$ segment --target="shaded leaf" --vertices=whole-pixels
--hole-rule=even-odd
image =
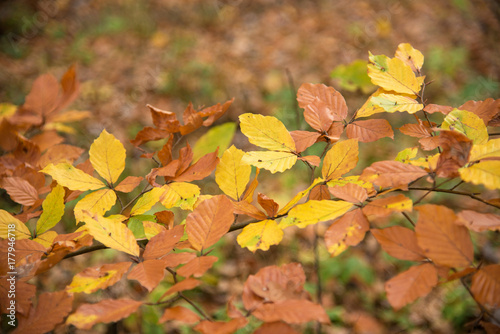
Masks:
[[[234,219],[231,201],[224,195],[219,195],[206,200],[199,204],[192,213],[189,214],[186,219],[186,231],[188,235],[188,239],[191,244],[196,250],[200,251],[215,244],[229,229]]]
[[[246,325],[248,321],[244,318],[236,318],[238,319],[233,319],[228,322],[218,321],[212,321],[206,320],[202,321],[197,325],[193,329],[203,334],[231,334],[236,332],[238,328],[240,328]]]
[[[38,161],[38,164],[42,169],[50,163],[56,164],[58,163],[67,162],[71,163],[80,157],[84,150],[78,147],[64,144],[59,144],[61,145],[56,145],[48,148],[47,150],[41,157]]]
[[[437,285],[437,272],[434,266],[430,263],[426,263],[421,265],[412,267],[408,270],[392,278],[386,282],[385,287],[388,301],[395,310],[398,310],[417,299],[426,295],[431,291],[433,287]]]
[[[170,320],[174,320],[189,324],[193,324],[199,322],[200,318],[197,314],[192,311],[191,310],[181,306],[175,306],[166,309],[163,314],[158,321],[158,323],[163,323]]]
[[[373,119],[369,120],[358,120],[346,126],[346,133],[348,138],[355,139],[362,142],[372,142],[384,137],[388,137],[393,138],[394,136],[393,130],[387,120],[381,119]]]
[[[324,237],[326,246],[329,252],[332,256],[336,256],[340,254],[350,246],[354,246],[358,244],[363,240],[366,233],[369,229],[369,223],[362,211],[357,209],[346,214],[332,223],[325,233]]]
[[[419,247],[423,250],[425,255],[435,262],[436,264],[451,267],[467,267],[473,262],[473,247],[469,232],[464,226],[460,226],[456,224],[457,218],[452,210],[443,206],[429,204],[416,207],[419,212],[419,217],[415,231]]]
[[[372,233],[379,243],[385,252],[394,257],[401,260],[416,261],[422,261],[426,259],[421,248],[418,245],[415,232],[407,228],[399,226],[392,226],[384,229],[371,229]]]
[[[143,129],[138,132],[135,138],[136,139],[130,140],[131,144],[137,147],[141,145],[150,141],[154,141],[166,138],[171,134],[168,131],[151,127],[144,127]]]
[[[468,229],[477,232],[482,232],[488,230],[492,231],[496,231],[500,230],[500,216],[490,213],[480,213],[475,211],[469,210],[463,210],[457,215],[460,219]]]
[[[218,147],[216,151],[205,155],[197,161],[197,162],[190,166],[180,174],[173,179],[176,181],[183,181],[187,182],[197,180],[201,180],[209,176],[216,167],[220,160],[217,156],[218,152]]]
[[[31,238],[31,233],[28,228],[23,222],[16,218],[11,215],[11,214],[4,210],[0,209],[0,238],[5,239],[9,238],[13,234],[15,234],[16,240]],[[12,228],[12,225],[15,225],[14,231]],[[9,236],[10,231],[11,235]]]
[[[283,321],[292,324],[298,324],[313,321],[318,321],[322,323],[329,324],[330,320],[323,307],[308,300],[286,300],[268,304],[263,304],[251,313],[257,318],[265,322],[270,322]]]
[[[481,268],[473,275],[472,280],[471,286],[470,288],[476,300],[480,303],[489,307],[493,308],[497,308],[500,304],[500,265],[496,264],[491,264],[493,265],[488,265]]]
[[[311,191],[309,197],[309,199],[314,200],[330,200],[331,196],[327,186],[323,184],[322,184],[315,186]]]
[[[257,200],[260,205],[266,212],[268,217],[275,217],[279,209],[279,205],[272,199],[261,193],[258,193],[258,195]]]
[[[127,317],[136,311],[142,304],[142,302],[133,300],[128,298],[124,298],[120,299],[106,299],[94,304],[83,304],[78,307],[76,311],[67,318],[66,323],[71,324],[80,329],[89,329],[98,323],[104,323],[115,322]]]
[[[195,277],[201,277],[208,270],[209,270],[218,259],[216,256],[200,256],[202,257],[197,257],[193,259],[177,270],[177,274],[184,277],[194,276]]]
[[[55,226],[61,219],[64,214],[65,205],[64,204],[64,199],[65,193],[64,188],[59,185],[53,188],[51,192],[46,198],[42,204],[43,211],[40,217],[37,222],[36,229],[36,234],[41,234]]]
[[[201,284],[201,282],[193,278],[187,278],[182,281],[175,284],[168,289],[160,299],[161,300],[165,296],[175,293],[193,289],[194,288]]]
[[[159,258],[163,256],[172,251],[176,243],[180,240],[184,233],[184,225],[177,225],[173,229],[164,231],[158,234],[151,238],[146,246],[143,256],[145,260]]]
[[[269,323],[265,323],[260,326],[254,333],[255,334],[299,334],[299,333],[295,331],[292,327],[287,324],[283,322],[271,322]]]
[[[150,292],[159,284],[164,277],[165,271],[165,260],[152,259],[139,263],[131,270],[127,276],[127,279],[132,280],[136,280],[144,287]]]

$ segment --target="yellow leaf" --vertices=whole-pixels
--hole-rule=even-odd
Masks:
[[[496,158],[500,158],[500,138],[496,139],[493,139],[482,145],[473,145],[470,155],[469,160],[471,162],[487,158],[495,157]]]
[[[0,209],[0,238],[5,239],[13,237],[17,240],[31,238],[31,233],[26,225],[21,221],[14,217],[6,211]]]
[[[176,182],[165,185],[161,187],[167,191],[161,196],[160,201],[167,209],[174,207],[179,207],[184,210],[193,210],[193,207],[200,193],[200,188],[193,184],[185,182]]]
[[[316,186],[318,184],[324,181],[322,178],[318,178],[314,180],[314,181],[308,188],[300,192],[293,197],[283,208],[278,211],[278,216],[286,213],[299,201],[306,195],[308,194],[310,190]]]
[[[468,111],[455,109],[447,115],[444,120],[441,127],[447,130],[454,130],[460,132],[473,141],[473,144],[478,145],[482,145],[487,143],[488,139],[488,135],[486,126],[483,120],[473,113]]]
[[[164,188],[154,187],[150,191],[143,194],[135,204],[131,210],[130,216],[140,215],[146,212],[152,208],[155,204],[159,202],[160,198],[165,192]]]
[[[99,137],[92,144],[89,151],[89,158],[92,165],[101,177],[103,177],[110,184],[114,184],[125,168],[126,151],[121,142],[115,138],[112,134],[110,134],[105,130],[103,130]]]
[[[354,204],[345,201],[317,200],[311,200],[293,208],[289,213],[287,218],[282,220],[280,223],[280,227],[282,228],[293,225],[303,228],[309,225],[324,221],[331,220],[341,216],[348,211]]]
[[[166,230],[162,225],[149,221],[143,221],[144,233],[146,237],[148,240],[150,239],[156,235]]]
[[[283,237],[283,231],[274,220],[265,220],[259,222],[250,224],[245,227],[242,232],[238,235],[237,240],[238,244],[242,247],[247,247],[250,251],[254,252],[258,249],[265,251],[269,249],[271,245],[279,244]]]
[[[296,149],[294,140],[293,139],[283,123],[276,118],[271,116],[265,116],[257,114],[246,113],[239,116],[241,129],[242,133],[247,137],[251,143],[257,146],[271,150],[283,152],[292,152]]]
[[[291,152],[271,151],[253,151],[249,152],[246,152],[242,159],[243,162],[249,164],[256,166],[256,167],[265,169],[270,171],[271,173],[282,172],[293,167],[297,160],[297,156]]]
[[[87,268],[73,277],[71,284],[67,286],[66,291],[69,293],[80,293],[82,292],[88,294],[92,293],[100,289],[103,289],[113,285],[127,272],[132,262],[118,262],[120,263],[109,264],[105,264],[101,266]]]
[[[37,222],[36,229],[37,235],[41,234],[55,226],[60,220],[64,214],[65,205],[64,204],[64,200],[65,192],[63,187],[59,185],[55,186],[50,193],[42,203],[43,212]]]
[[[99,215],[90,216],[89,214],[85,214],[83,218],[86,227],[89,233],[98,241],[106,246],[135,256],[139,256],[140,250],[133,234],[123,223],[114,221]]]
[[[488,161],[482,161],[471,166],[459,169],[460,177],[461,175],[462,180],[476,184],[482,184],[489,189],[500,189],[500,161],[496,160],[497,161],[492,160]]]
[[[53,122],[62,123],[67,123],[79,121],[84,119],[89,118],[92,116],[92,112],[88,111],[71,110],[66,112],[65,112],[54,116],[51,121]]]
[[[415,158],[418,152],[418,147],[415,147],[411,148],[407,148],[403,150],[398,153],[395,159],[395,161],[403,162],[404,163],[408,162],[408,160],[413,159]]]
[[[215,179],[221,190],[227,195],[235,200],[239,200],[244,191],[249,181],[251,172],[251,166],[244,164],[241,160],[244,155],[243,151],[238,149],[233,145],[224,152],[215,172]]]
[[[360,109],[356,112],[355,116],[355,120],[356,119],[363,117],[367,117],[377,113],[381,113],[386,111],[381,107],[377,105],[376,105],[372,102],[372,98],[381,95],[382,93],[386,93],[388,92],[382,89],[383,88],[378,88],[367,100]]]
[[[111,209],[115,203],[117,198],[115,192],[111,189],[106,188],[88,194],[78,202],[75,206],[74,211],[77,222],[83,221],[85,211],[95,214],[104,215],[104,213]]]
[[[33,239],[33,241],[37,242],[47,248],[48,248],[52,245],[54,240],[58,235],[55,231],[49,231],[47,232],[42,234]]]
[[[322,173],[323,178],[327,181],[339,177],[353,169],[356,165],[358,161],[358,141],[355,139],[349,139],[339,142],[337,142],[326,154],[323,162]]]
[[[420,71],[423,65],[424,61],[424,57],[422,53],[418,50],[413,48],[408,42],[399,44],[395,54],[395,57],[403,61],[407,65],[411,67],[413,71]]]
[[[61,185],[71,190],[78,190],[82,191],[99,189],[105,186],[103,182],[74,167],[68,163],[60,163],[56,165],[50,164],[40,171],[49,175]]]
[[[423,81],[423,78],[418,80],[410,66],[406,65],[403,61],[397,58],[389,58],[383,55],[374,55],[369,53],[368,75],[369,75],[373,83],[381,87],[386,90],[393,91],[399,93],[415,95],[420,91],[420,87]]]
[[[17,106],[9,103],[0,103],[0,121],[4,118],[8,118],[13,115],[14,115],[17,109]]]
[[[423,109],[423,104],[421,104],[413,98],[405,95],[389,94],[383,94],[371,98],[371,102],[376,105],[382,108],[387,112],[392,113],[397,111],[401,112],[406,111],[411,114],[415,113]]]
[[[431,170],[435,170],[437,166],[437,163],[439,159],[440,155],[440,153],[436,153],[435,155],[419,158],[412,160],[400,161],[411,165],[429,169]]]

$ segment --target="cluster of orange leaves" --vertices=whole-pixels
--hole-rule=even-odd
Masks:
[[[230,321],[214,321],[201,310],[194,311],[175,303],[186,298],[183,293],[203,283],[199,280],[219,258],[208,255],[212,246],[229,232],[241,229],[237,243],[253,252],[281,243],[285,229],[331,221],[323,239],[329,252],[334,257],[360,242],[370,230],[384,251],[398,259],[412,261],[416,264],[385,283],[387,298],[393,309],[399,309],[425,295],[439,284],[458,279],[470,281],[471,295],[483,309],[482,319],[487,327],[500,303],[500,266],[475,259],[470,232],[499,231],[500,217],[495,213],[464,210],[457,213],[444,205],[422,204],[399,192],[438,191],[467,196],[490,207],[500,208],[500,201],[441,187],[436,179],[457,180],[500,190],[500,139],[490,139],[486,127],[500,125],[500,100],[470,101],[457,108],[426,104],[423,95],[426,79],[421,73],[424,55],[407,44],[400,44],[394,58],[370,55],[367,74],[379,88],[350,118],[345,100],[334,88],[319,84],[303,84],[298,91],[297,100],[312,131],[289,131],[276,117],[251,114],[240,115],[240,129],[251,143],[266,150],[245,152],[233,146],[223,152],[210,152],[193,162],[193,151],[188,144],[176,151],[175,147],[184,136],[202,127],[209,127],[227,111],[233,100],[196,111],[190,103],[182,115],[182,125],[175,113],[149,106],[154,126],[142,129],[131,143],[156,165],[146,176],[121,176],[125,168],[126,151],[121,142],[104,129],[89,149],[87,160],[73,167],[85,150],[65,143],[60,133],[72,133],[72,128],[65,124],[89,117],[89,112],[73,111],[62,112],[77,96],[79,86],[74,68],[70,68],[59,83],[52,75],[43,75],[37,79],[22,106],[2,105],[0,146],[4,153],[0,158],[0,186],[21,209],[16,213],[0,210],[0,307],[7,314],[9,277],[16,277],[17,333],[45,333],[63,322],[81,329],[91,329],[95,324],[119,321],[143,307],[160,307],[164,309],[160,322],[175,320],[194,325],[194,329],[202,333],[231,333],[247,325],[250,315],[263,322],[257,333],[294,332],[293,325],[316,321],[326,324],[330,322],[325,310],[304,291],[306,277],[300,263],[266,267],[246,279],[241,298],[246,313],[235,306],[236,296],[228,301],[227,315]],[[403,149],[394,160],[378,161],[367,167],[358,175],[345,176],[357,166],[360,144],[395,135],[386,119],[359,119],[383,112],[421,112],[425,119],[401,126],[400,133],[417,138],[420,146]],[[129,254],[130,261],[90,267],[75,275],[63,291],[38,293],[29,279],[49,270],[65,258],[101,248],[110,248]],[[261,193],[255,194],[261,168],[277,174],[291,168],[300,160],[311,169],[311,184],[296,195],[282,208],[272,199]],[[72,306],[75,294],[89,294],[113,286],[125,276],[151,292],[163,281],[167,272],[173,276],[174,283],[154,304],[128,298],[104,299],[97,303]],[[402,214],[413,227],[370,228],[370,219],[396,214]],[[53,230],[63,218],[67,202],[75,200],[75,230],[69,233],[57,233]],[[222,195],[201,194],[199,186],[191,182],[206,179],[215,169],[215,178]],[[165,138],[166,142],[158,152],[148,152],[139,146]],[[322,155],[303,155],[307,148],[318,143],[325,146]],[[120,198],[142,185],[139,195],[126,205]],[[189,212],[185,221],[176,221],[173,207]],[[432,123],[427,115],[436,113],[444,117],[440,124]],[[16,250],[15,266],[9,268],[7,254]],[[164,207],[152,216],[144,216],[159,203]],[[414,210],[419,214],[415,224],[409,215]],[[314,179],[316,168],[321,167],[321,175]],[[251,182],[252,166],[258,167]]]

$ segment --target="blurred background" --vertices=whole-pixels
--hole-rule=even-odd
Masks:
[[[237,122],[238,115],[248,112],[275,115],[291,130],[307,128],[305,122],[297,122],[295,93],[302,82],[323,83],[334,87],[344,95],[351,113],[360,107],[374,89],[366,75],[367,51],[392,57],[399,43],[409,42],[426,56],[423,71],[432,84],[425,90],[429,103],[459,106],[466,101],[500,97],[500,4],[494,0],[384,0],[294,1],[246,0],[106,0],[5,0],[0,2],[0,101],[21,105],[35,78],[48,71],[59,79],[71,64],[76,64],[81,86],[80,96],[71,108],[92,111],[92,117],[76,126],[76,139],[82,147],[88,147],[104,128],[122,140],[130,154],[139,155],[128,142],[143,126],[152,124],[147,104],[180,114],[190,101],[197,108],[236,98],[228,113],[216,123]],[[475,304],[465,291],[454,286],[445,287],[417,302],[412,309],[393,312],[384,299],[383,282],[410,265],[391,258],[380,250],[371,236],[363,246],[350,250],[336,258],[330,258],[323,248],[321,275],[326,285],[324,303],[334,324],[335,333],[374,332],[450,333],[462,331],[466,323],[474,319]],[[201,295],[210,311],[219,312],[227,297],[240,290],[244,279],[264,265],[299,261],[312,271],[314,256],[312,250],[313,230],[304,229],[285,240],[286,246],[273,247],[271,251],[254,255],[241,249],[231,239],[214,251],[220,259],[212,276],[205,279],[211,287]],[[298,178],[292,173],[284,174],[279,179],[263,172],[259,190],[283,204],[304,187],[309,177]],[[158,316],[153,309],[151,314],[142,314],[121,326],[132,332],[138,328],[147,333],[164,332],[153,324]],[[396,153],[392,140],[387,138],[378,142],[365,161]],[[237,147],[244,149],[249,142],[238,132],[233,141]],[[202,189],[213,194],[218,188],[213,180]],[[403,114],[390,115],[394,121]],[[372,261],[376,253],[380,261]],[[204,129],[192,136],[201,136]]]

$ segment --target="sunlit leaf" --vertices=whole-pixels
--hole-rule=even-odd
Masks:
[[[242,133],[247,137],[251,143],[260,147],[275,151],[284,152],[292,152],[296,149],[294,140],[293,139],[288,131],[281,121],[274,117],[247,113],[239,116],[241,129]]]
[[[103,130],[98,138],[94,141],[89,150],[90,161],[97,172],[102,177],[110,184],[114,184],[125,168],[126,151],[121,142],[115,138],[112,134],[110,134],[105,130]]]
[[[50,164],[40,171],[49,175],[61,185],[71,190],[79,190],[83,191],[90,190],[96,190],[104,187],[105,186],[103,182],[78,169],[67,163],[60,163],[56,165]]]
[[[213,152],[219,147],[219,157],[228,148],[233,138],[236,128],[236,123],[229,122],[216,126],[212,127],[209,131],[199,138],[193,148],[193,161],[197,161],[201,157],[206,154]]]
[[[347,212],[353,205],[352,203],[341,201],[321,200],[323,201],[311,200],[303,204],[298,205],[291,210],[290,211],[287,218],[282,220],[279,226],[283,228],[287,226],[294,225],[303,228],[312,224],[337,218]]]
[[[65,193],[64,188],[59,185],[57,185],[46,198],[42,204],[43,211],[40,217],[37,222],[36,229],[36,234],[41,234],[55,226],[60,220],[64,214],[64,199]]]
[[[487,189],[500,189],[500,161],[482,161],[473,165],[459,169],[460,176],[462,180],[476,184],[480,184],[484,185]]]
[[[247,164],[242,163],[242,158],[244,155],[244,151],[237,149],[234,145],[225,151],[216,169],[215,175],[215,179],[221,190],[227,195],[235,200],[239,200],[241,197],[249,181],[252,167]]]
[[[83,198],[75,205],[74,212],[76,218],[78,222],[83,220],[85,210],[87,212],[103,215],[109,210],[110,210],[115,203],[117,198],[116,194],[113,190],[106,188],[88,194]]]
[[[337,256],[347,249],[350,246],[354,246],[358,244],[363,240],[366,233],[369,229],[369,223],[362,211],[358,209],[347,213],[339,219],[333,222],[325,233],[325,243],[329,253],[333,256]]]
[[[358,141],[355,139],[350,139],[336,143],[326,154],[323,162],[322,173],[323,178],[328,181],[339,177],[353,169],[356,165],[358,161]]]
[[[271,245],[279,244],[283,237],[283,231],[278,225],[275,220],[266,220],[250,224],[245,227],[242,232],[238,235],[237,240],[238,244],[242,247],[247,247],[250,251],[254,252],[258,249],[265,251],[269,249]]]
[[[444,120],[441,127],[447,130],[454,130],[459,132],[463,134],[468,138],[472,140],[475,145],[482,145],[487,143],[488,139],[488,135],[486,127],[482,119],[477,116],[473,113],[468,111],[455,109],[447,115]]]

